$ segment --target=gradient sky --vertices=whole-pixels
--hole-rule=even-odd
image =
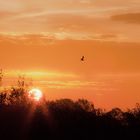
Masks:
[[[108,108],[116,106],[124,108],[134,106],[136,102],[140,102],[140,89],[139,85],[140,81],[140,1],[138,0],[59,0],[0,0],[0,67],[4,69],[5,73],[6,84],[10,84],[11,78],[16,77],[21,74],[25,74],[28,79],[33,79],[35,85],[45,90],[46,97],[49,99],[64,98],[70,98],[74,99],[81,98],[86,98],[94,102],[98,106]],[[83,54],[85,57],[85,62],[81,64],[80,58]]]

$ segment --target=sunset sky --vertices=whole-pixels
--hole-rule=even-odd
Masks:
[[[11,85],[18,76],[24,74],[27,79],[32,79],[35,86],[43,90],[47,99],[69,98],[74,99],[85,98],[95,103],[95,105],[100,107],[109,108],[117,106],[122,108],[133,107],[135,103],[140,102],[140,0],[27,0],[0,0],[0,66],[4,71],[4,85]],[[81,63],[80,58],[84,55],[85,57],[85,61]]]

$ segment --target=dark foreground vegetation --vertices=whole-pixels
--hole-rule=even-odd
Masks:
[[[119,109],[120,108],[115,108],[110,111],[106,112],[101,109],[96,109],[93,104],[84,99],[80,99],[77,101],[73,101],[69,99],[63,99],[55,101],[46,101],[43,99],[39,102],[35,102],[28,98],[26,91],[23,89],[18,89],[12,88],[9,94],[8,94],[3,91],[0,95],[0,140],[32,140],[36,139],[41,140],[97,140],[122,140],[120,139],[126,140],[130,139],[135,140],[140,140],[140,107],[138,103],[135,108],[124,112]]]

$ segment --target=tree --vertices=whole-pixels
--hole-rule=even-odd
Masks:
[[[3,74],[3,70],[1,68],[0,70],[0,88],[2,86]]]

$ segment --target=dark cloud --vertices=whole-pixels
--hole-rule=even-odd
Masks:
[[[115,34],[103,34],[99,37],[102,39],[113,39],[119,37]]]
[[[127,13],[125,14],[115,15],[111,17],[112,20],[117,21],[121,21],[127,23],[129,23],[140,24],[140,13]]]
[[[15,16],[19,14],[19,13],[16,12],[12,12],[0,11],[0,17],[1,19],[8,18],[12,16]]]

